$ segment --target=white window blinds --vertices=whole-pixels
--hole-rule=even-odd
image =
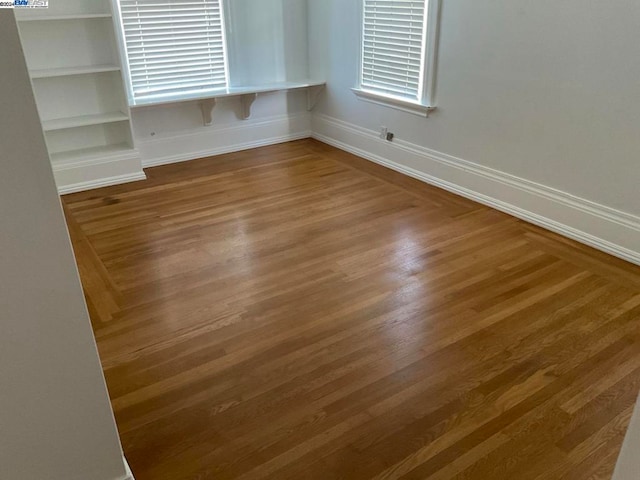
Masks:
[[[225,58],[224,25],[221,0],[119,0],[132,91],[134,99],[157,95],[196,91],[202,89],[226,88],[227,84],[227,72]]]
[[[398,0],[364,0],[364,20],[361,87],[370,90],[414,100],[421,100],[423,87],[425,35],[426,1]]]

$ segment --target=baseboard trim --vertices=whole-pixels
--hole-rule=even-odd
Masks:
[[[138,181],[147,179],[144,172],[115,176],[71,184],[58,187],[58,191],[60,195],[64,195],[104,187]]]
[[[175,163],[229,153],[311,137],[311,116],[307,112],[298,114],[268,118],[264,120],[245,123],[218,128],[204,128],[196,132],[187,132],[148,140],[138,141],[137,145],[142,155],[142,163],[144,168]]]
[[[323,142],[417,179],[494,208],[633,263],[640,265],[640,218],[537,183],[400,140],[389,142],[380,140],[376,132],[321,114],[315,114],[312,119],[312,137]]]
[[[123,455],[123,460],[126,471],[126,473],[125,477],[122,478],[122,480],[135,480],[135,479],[127,461],[125,457]]]
[[[59,194],[61,195],[108,186],[146,179],[146,176],[143,171],[139,152],[135,148],[121,152],[118,152],[98,157],[91,157],[70,162],[52,162],[52,168]]]

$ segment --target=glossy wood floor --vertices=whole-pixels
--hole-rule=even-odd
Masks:
[[[609,479],[640,387],[640,269],[472,202],[428,186],[314,141],[307,140],[148,170],[148,181],[66,196],[64,200],[89,307],[125,452],[137,480],[224,479],[554,479]]]

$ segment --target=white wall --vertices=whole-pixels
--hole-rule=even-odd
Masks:
[[[239,86],[301,80],[308,79],[307,0],[225,0],[226,15],[228,58],[231,86]]]
[[[126,471],[83,296],[49,161],[12,11],[0,9],[0,172],[0,355],[0,477],[4,480],[112,480],[125,478]]]
[[[204,127],[198,101],[171,105],[136,108],[131,112],[136,142],[146,166],[206,156],[309,136],[310,116],[306,109],[306,93],[300,92],[261,94],[253,105],[251,119],[241,120],[241,105],[239,97],[219,100],[214,112],[213,125]],[[230,82],[232,86],[262,85],[278,82],[303,80],[308,77],[307,0],[228,0],[225,2]]]
[[[640,254],[639,138],[640,112],[634,101],[640,97],[640,68],[637,35],[640,18],[640,3],[634,0],[607,2],[592,0],[499,0],[443,0],[436,101],[439,109],[427,119],[358,100],[350,90],[357,80],[360,25],[360,0],[309,0],[309,43],[312,77],[327,77],[328,92],[315,110],[320,114],[312,127],[322,135],[335,138],[328,127],[334,118],[369,134],[386,125],[402,146],[425,148],[432,153],[459,159],[559,191],[559,195],[598,209],[603,206],[603,216],[619,217],[633,228],[620,236],[635,235],[634,239],[604,238]],[[410,165],[398,155],[398,161],[419,173],[455,183],[420,159]],[[607,229],[583,224],[571,226],[581,230],[597,229],[585,235],[607,236]],[[462,185],[467,189],[493,198],[493,191],[484,191],[476,185]],[[372,153],[385,156],[384,147],[371,142]],[[546,211],[534,213],[549,216],[562,214]],[[519,202],[516,197],[499,201]],[[348,145],[348,135],[340,140]]]

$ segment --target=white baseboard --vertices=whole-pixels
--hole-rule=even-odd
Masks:
[[[312,137],[331,145],[425,182],[471,199],[631,262],[640,265],[640,218],[540,184],[401,140],[388,142],[379,138],[377,132],[354,125],[322,114],[315,114],[312,119]]]
[[[286,142],[310,137],[311,115],[307,112],[297,114],[275,117],[257,121],[248,121],[228,126],[203,128],[196,131],[184,132],[168,136],[161,136],[148,140],[137,141],[137,149],[131,154],[59,165],[54,164],[53,168],[59,193],[66,194],[134,181],[142,180],[146,178],[142,168],[174,163]]]
[[[143,171],[138,151],[132,150],[131,153],[115,155],[103,158],[92,159],[71,163],[59,164],[53,163],[53,171],[60,196],[66,194],[108,186],[147,179]]]
[[[167,136],[162,136],[147,140],[137,140],[137,147],[141,153],[143,166],[148,167],[163,165],[228,153],[310,137],[311,115],[307,112],[285,116],[274,117],[258,121],[248,121],[224,127],[205,127],[196,131],[185,132]]]
[[[135,480],[132,472],[125,457],[123,455],[123,460],[126,471],[126,475],[120,480]]]
[[[144,180],[147,178],[143,171],[139,173],[110,177],[71,184],[58,187],[58,191],[60,195],[64,195],[99,188],[116,185],[137,181]]]

